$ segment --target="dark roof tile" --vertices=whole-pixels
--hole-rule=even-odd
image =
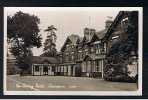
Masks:
[[[107,31],[107,29],[104,29],[98,32],[96,32],[96,36],[97,35],[99,39],[102,39],[105,35]]]
[[[46,57],[36,56],[32,56],[31,62],[33,63],[40,64],[48,63],[49,64],[57,64],[58,62],[58,60],[54,57]]]

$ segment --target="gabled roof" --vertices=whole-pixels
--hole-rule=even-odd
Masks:
[[[84,35],[83,40],[82,42],[87,42],[85,43],[91,42],[92,39],[95,33],[93,35],[92,33],[89,37],[89,40],[87,36],[86,38]]]
[[[103,39],[107,31],[107,29],[103,29],[105,30],[102,30],[98,32],[96,32],[96,35],[95,33],[91,39],[91,42],[95,40],[93,39],[98,39],[99,40]]]
[[[74,44],[76,44],[78,39],[79,39],[79,36],[74,34],[70,35],[68,38],[71,40],[72,44],[76,45]]]
[[[77,44],[79,44],[83,42],[83,37],[79,37],[78,42],[77,40]]]
[[[121,21],[123,17],[123,15],[129,13],[131,11],[120,11],[111,25],[108,29],[105,35],[103,40],[106,41],[112,33],[113,32],[115,27],[118,25],[119,21]]]
[[[78,40],[79,40],[79,36],[74,34],[73,34],[69,36],[68,36],[65,42],[64,43],[64,44],[61,49],[62,52],[66,46],[66,44],[70,41],[72,45],[76,45]]]
[[[92,60],[101,59],[105,58],[105,55],[99,55],[93,54],[90,54],[86,55],[83,59],[83,61]]]
[[[36,56],[32,56],[31,58],[31,62],[35,64],[42,64],[46,63],[51,64],[57,64],[58,62],[58,60],[54,57],[46,57]]]
[[[87,61],[92,60],[94,59],[89,55],[86,55],[83,59],[83,61],[86,61],[89,60]]]
[[[96,34],[94,34],[91,40],[91,42],[95,42],[97,40],[98,42],[99,38]]]

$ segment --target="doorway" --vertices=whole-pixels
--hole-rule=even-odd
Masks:
[[[48,75],[48,66],[44,66],[43,69],[43,75]]]
[[[81,77],[81,68],[78,64],[75,68],[75,76],[77,77]]]

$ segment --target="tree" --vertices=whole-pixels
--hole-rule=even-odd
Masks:
[[[37,16],[33,15],[29,15],[28,13],[24,13],[20,11],[11,16],[7,16],[7,35],[8,41],[11,41],[11,45],[10,52],[15,56],[17,65],[24,71],[28,69],[31,63],[30,56],[32,56],[33,55],[31,49],[33,47],[37,47],[38,49],[41,45],[41,35],[39,35],[40,30],[39,29],[38,24],[40,23],[40,19]]]
[[[43,48],[44,53],[40,56],[52,56],[52,57],[56,56],[57,51],[56,48],[56,43],[55,45],[57,37],[55,31],[58,29],[56,28],[52,25],[50,26],[46,29],[45,28],[45,32],[47,32],[47,38],[44,43],[44,50]]]

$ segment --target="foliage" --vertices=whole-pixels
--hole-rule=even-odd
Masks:
[[[129,81],[130,79],[130,77],[128,75],[127,64],[130,62],[128,62],[131,52],[131,51],[135,51],[135,53],[137,53],[138,43],[138,16],[137,12],[130,12],[132,13],[128,13],[128,24],[127,22],[126,26],[124,30],[127,35],[128,36],[126,40],[121,40],[114,44],[112,46],[110,49],[108,55],[107,53],[106,65],[104,69],[104,77],[106,80],[119,81]]]
[[[40,22],[39,18],[38,17],[34,15],[30,15],[26,13],[19,11],[12,16],[8,16],[7,19],[7,35],[9,43],[11,43],[11,46],[10,51],[15,57],[17,61],[17,63],[20,67],[23,71],[24,70],[28,69],[30,62],[29,56],[31,56],[33,55],[31,49],[33,47],[37,47],[38,49],[41,45],[41,35],[37,34],[40,32],[38,25]]]
[[[45,28],[45,32],[49,32],[47,34],[47,38],[44,43],[44,50],[43,48],[44,53],[40,56],[52,56],[52,57],[56,56],[57,51],[56,48],[56,44],[55,44],[57,37],[55,31],[58,29],[56,28],[52,25],[50,26],[46,29]]]

